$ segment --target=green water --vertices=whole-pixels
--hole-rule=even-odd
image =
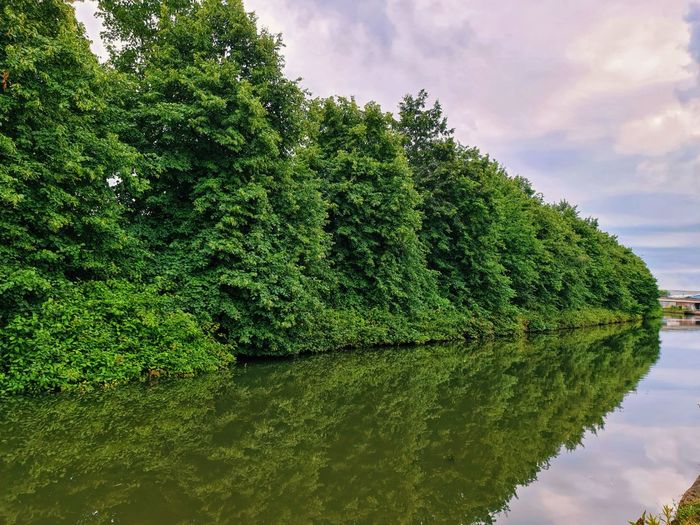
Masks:
[[[228,373],[153,385],[137,385],[81,396],[62,396],[6,401],[0,407],[0,523],[119,523],[123,524],[268,523],[471,523],[527,519],[527,512],[505,512],[519,487],[536,486],[538,476],[554,457],[571,454],[586,436],[603,432],[601,424],[658,360],[660,353],[658,328],[623,327],[574,332],[525,341],[419,347],[329,354],[287,360],[247,362]]]

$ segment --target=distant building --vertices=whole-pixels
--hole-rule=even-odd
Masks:
[[[667,290],[666,297],[675,298],[686,298],[692,296],[693,298],[700,297],[700,290],[686,290],[670,289],[672,290]]]
[[[700,295],[692,295],[694,296],[680,297],[661,297],[659,300],[663,308],[679,308],[687,312],[697,314],[695,315],[700,315]]]

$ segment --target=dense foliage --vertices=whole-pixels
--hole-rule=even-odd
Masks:
[[[112,109],[109,104],[110,70],[99,65],[74,17],[73,9],[61,0],[45,1],[3,0],[0,15],[0,69],[3,79],[0,94],[0,322],[5,323],[15,314],[29,311],[49,294],[52,285],[63,280],[101,279],[137,273],[132,259],[133,239],[127,233],[117,200],[108,183],[109,178],[129,176],[135,157],[135,152],[118,138],[110,124]]]
[[[300,135],[303,95],[296,85],[282,77],[277,39],[257,33],[254,22],[236,2],[207,1],[189,11],[163,6],[159,30],[138,56],[139,70],[133,79],[140,96],[130,109],[133,127],[129,142],[149,160],[144,176],[150,185],[130,205],[131,226],[147,245],[152,256],[149,277],[164,276],[183,304],[200,318],[218,323],[230,341],[243,347],[262,348],[281,353],[295,345],[300,328],[318,307],[318,267],[325,254],[323,230],[324,205],[314,179],[289,156]]]
[[[509,310],[510,305],[529,311],[574,310],[591,307],[645,314],[657,308],[654,296],[658,293],[655,280],[641,260],[630,250],[618,244],[615,238],[599,230],[595,219],[582,219],[574,207],[565,202],[549,205],[521,178],[510,178],[499,165],[473,148],[468,148],[456,142],[438,103],[426,108],[427,94],[422,90],[417,97],[406,96],[401,104],[397,126],[405,137],[405,149],[422,199],[423,225],[420,233],[429,253],[429,265],[439,272],[442,291],[457,305],[471,304],[492,313]]]
[[[335,291],[329,301],[333,307],[356,306],[362,308],[378,307],[392,311],[413,311],[433,306],[441,301],[436,292],[434,275],[427,268],[423,247],[420,242],[421,215],[418,209],[420,197],[414,186],[411,172],[403,154],[400,136],[391,130],[391,116],[383,113],[377,104],[369,104],[362,110],[354,101],[329,99],[322,102],[313,116],[317,125],[312,132],[310,164],[322,181],[323,196],[328,205],[327,231],[331,241],[329,257]]]
[[[568,203],[547,204],[523,178],[511,178],[500,165],[475,149],[458,144],[438,104],[429,107],[426,92],[404,98],[396,117],[372,103],[363,107],[348,99],[311,100],[297,83],[284,77],[280,38],[261,30],[239,0],[101,0],[110,60],[100,65],[66,0],[3,0],[0,19],[0,303],[0,391],[58,389],[82,382],[103,382],[145,376],[153,365],[146,349],[168,344],[180,326],[183,341],[196,337],[195,355],[163,364],[169,373],[186,373],[228,362],[217,345],[226,344],[229,353],[281,355],[354,346],[447,340],[476,335],[602,323],[653,314],[658,309],[656,282],[642,261]],[[65,327],[56,305],[63,304],[74,320],[80,307],[101,302],[149,304],[151,315],[167,320],[167,336],[133,328],[130,341],[143,337],[144,353],[127,372],[94,373],[95,354],[109,353],[112,364],[122,354],[118,343],[106,344],[118,320],[84,312],[104,332],[89,344]],[[16,342],[13,333],[40,328],[44,340]],[[66,353],[82,354],[80,366],[67,365]]]
[[[92,384],[109,384],[138,379],[146,370],[152,378],[173,375],[191,375],[198,372],[214,370],[232,361],[231,350],[213,338],[211,327],[203,328],[193,316],[174,307],[172,299],[155,293],[153,289],[121,281],[108,281],[64,286],[29,315],[14,317],[0,333],[0,348],[3,352],[3,366],[0,372],[0,394],[88,387]]]

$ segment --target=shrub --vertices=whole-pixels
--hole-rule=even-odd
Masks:
[[[193,316],[176,308],[169,296],[159,295],[155,287],[145,287],[122,281],[110,281],[67,285],[59,289],[32,314],[15,316],[0,333],[0,395],[85,388],[95,385],[106,385],[155,376],[185,376],[204,371],[211,371],[231,363],[234,358],[229,348],[215,340],[212,334],[213,327],[201,327]]]

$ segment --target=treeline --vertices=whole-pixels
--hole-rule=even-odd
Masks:
[[[547,204],[522,177],[511,178],[493,159],[456,141],[438,103],[430,105],[426,92],[404,98],[396,115],[345,98],[313,99],[283,73],[280,37],[257,28],[255,17],[237,0],[100,0],[110,60],[100,65],[70,5],[63,0],[3,0],[0,16],[0,202],[0,393],[54,390],[91,382],[108,383],[157,374],[190,374],[223,366],[236,354],[281,355],[373,344],[394,344],[602,323],[653,314],[658,309],[656,283],[643,261],[567,203]]]

